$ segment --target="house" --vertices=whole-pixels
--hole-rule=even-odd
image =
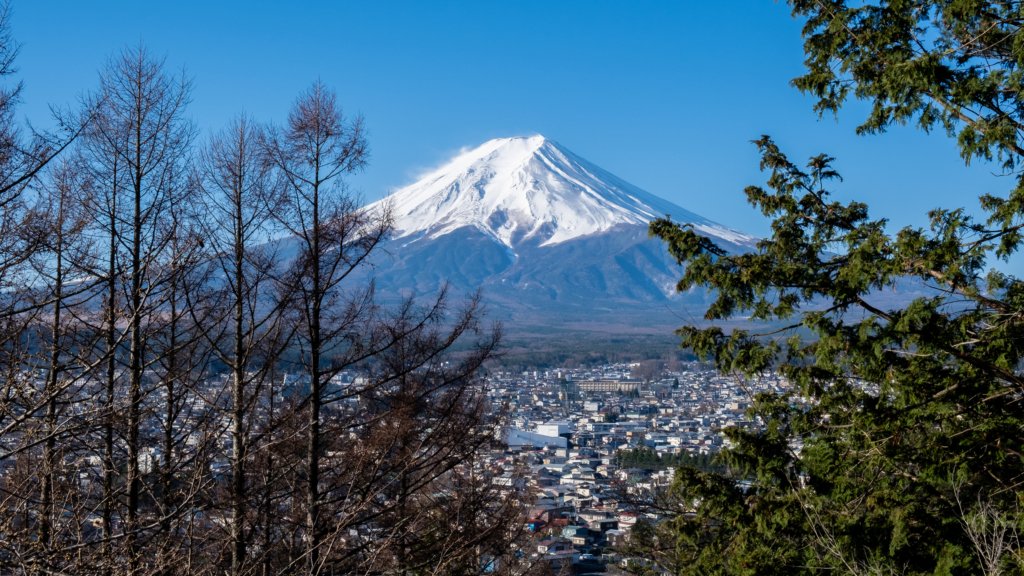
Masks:
[[[570,539],[561,537],[552,537],[540,541],[537,548],[538,553],[548,555],[574,550]]]
[[[627,543],[628,539],[628,535],[627,531],[619,529],[614,529],[612,530],[608,530],[604,535],[609,546],[615,548],[623,548]]]

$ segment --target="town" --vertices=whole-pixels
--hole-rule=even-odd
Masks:
[[[753,380],[727,376],[695,361],[642,378],[636,377],[640,363],[557,370],[495,371],[487,376],[487,391],[495,411],[508,415],[503,435],[504,451],[491,455],[508,470],[527,469],[527,478],[514,478],[512,472],[494,481],[500,483],[524,482],[533,499],[528,510],[528,528],[536,535],[534,557],[557,568],[573,566],[579,573],[600,564],[629,567],[648,560],[628,556],[630,535],[639,522],[652,525],[662,519],[659,513],[643,504],[650,501],[673,480],[674,468],[669,464],[681,462],[707,465],[725,444],[724,428],[757,426],[746,413],[754,396],[762,392],[783,393],[789,388],[782,377],[772,373]]]
[[[756,427],[760,423],[747,414],[753,398],[760,393],[785,393],[789,387],[782,377],[772,373],[753,379],[724,375],[698,362],[678,363],[670,369],[638,363],[557,369],[490,370],[477,379],[473,387],[486,397],[489,412],[482,422],[494,436],[475,465],[490,472],[491,492],[516,500],[513,514],[525,537],[517,540],[519,561],[527,566],[550,565],[554,573],[628,570],[650,562],[631,545],[637,526],[655,526],[665,513],[648,506],[671,482],[677,465],[715,466],[714,455],[728,444],[723,431],[731,427]],[[142,474],[158,476],[186,453],[208,451],[215,444],[204,470],[195,467],[193,475],[210,478],[217,484],[228,481],[232,448],[229,416],[215,405],[224,402],[225,378],[215,375],[179,399],[183,411],[192,415],[173,424],[181,442],[169,454],[158,441],[147,442],[138,455]],[[75,478],[76,491],[86,495],[99,490],[104,474],[103,459],[84,449],[67,451],[63,465]],[[366,408],[364,394],[371,389],[364,374],[348,370],[332,378],[332,392],[357,391],[330,409],[334,417],[356,419]],[[300,374],[283,374],[280,384],[260,401],[260,409],[270,421],[275,406],[300,393],[305,383]],[[84,381],[72,406],[75,417],[84,426],[96,416]],[[98,511],[85,514],[75,531],[83,538],[98,538],[105,521]],[[12,458],[11,465],[0,467],[0,483],[13,488],[25,480]],[[200,510],[210,530],[227,524],[231,516],[224,511]],[[167,402],[166,390],[157,386],[145,404],[155,409]],[[160,423],[152,419],[144,428],[144,436],[154,440],[160,437]],[[350,466],[342,456],[330,457],[325,463],[332,467]],[[284,499],[279,511],[287,515],[294,496]],[[116,529],[124,528],[120,515],[110,517]],[[12,445],[3,448],[16,451],[18,437]],[[13,528],[24,531],[28,523]]]

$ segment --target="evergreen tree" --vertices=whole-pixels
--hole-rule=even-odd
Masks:
[[[729,430],[730,447],[723,455],[729,474],[712,474],[684,467],[672,488],[682,514],[659,527],[661,560],[683,574],[794,574],[830,572],[853,574],[998,574],[1024,571],[1019,537],[1024,476],[1024,377],[1020,370],[1024,339],[1024,282],[989,266],[1020,249],[1024,224],[1024,173],[1017,167],[1024,156],[1024,32],[1024,8],[1014,2],[934,0],[887,1],[791,0],[794,15],[806,19],[804,31],[807,72],[793,83],[816,98],[819,112],[838,112],[849,95],[870,101],[871,109],[858,132],[879,133],[894,124],[915,123],[924,129],[941,128],[956,137],[963,159],[996,160],[1014,184],[1006,195],[980,197],[988,219],[978,221],[962,209],[932,209],[928,229],[905,228],[894,234],[861,203],[830,200],[828,187],[839,179],[828,155],[813,156],[804,168],[793,162],[767,136],[757,140],[768,185],[746,189],[748,200],[772,220],[772,233],[753,253],[728,255],[690,229],[663,218],[651,224],[651,233],[667,242],[672,255],[687,266],[677,288],[708,287],[716,294],[705,316],[712,322],[743,313],[774,324],[763,333],[706,326],[680,328],[682,344],[739,378],[777,369],[792,383],[790,394],[758,396],[751,411],[761,424],[756,430]],[[900,305],[880,304],[879,290],[904,288],[915,282],[929,286],[924,295]]]

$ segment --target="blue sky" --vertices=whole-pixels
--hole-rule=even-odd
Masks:
[[[896,226],[925,224],[928,208],[976,205],[978,193],[1001,193],[1012,184],[987,165],[964,167],[952,142],[943,134],[926,135],[910,128],[896,128],[881,136],[857,137],[853,131],[865,109],[856,103],[836,118],[817,119],[810,100],[788,85],[801,70],[800,23],[790,17],[787,5],[769,0],[741,0],[732,2],[571,0],[440,1],[148,1],[14,0],[13,33],[23,46],[18,65],[25,85],[23,115],[37,125],[45,125],[49,105],[66,106],[97,85],[97,72],[113,53],[141,42],[195,82],[190,112],[205,137],[241,111],[263,121],[283,121],[295,96],[318,78],[335,89],[347,111],[365,116],[372,152],[370,167],[351,182],[367,200],[376,199],[459,150],[494,137],[541,133],[640,187],[718,222],[756,234],[766,234],[767,222],[744,202],[745,185],[763,182],[751,140],[767,132],[796,160],[821,152],[833,154],[845,179],[836,196],[864,200]]]

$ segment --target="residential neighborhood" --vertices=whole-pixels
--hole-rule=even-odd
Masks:
[[[529,507],[528,527],[538,537],[534,556],[557,567],[573,565],[578,573],[596,565],[605,571],[645,560],[628,556],[630,535],[637,523],[657,523],[660,514],[644,505],[673,480],[674,468],[651,462],[706,461],[727,442],[721,431],[729,427],[757,425],[745,414],[754,396],[762,392],[785,392],[788,386],[783,378],[773,374],[752,380],[723,375],[699,363],[688,363],[673,371],[665,371],[648,380],[634,377],[638,364],[613,364],[599,367],[556,370],[496,371],[487,376],[487,389],[495,412],[506,415],[508,425],[503,429],[504,452],[492,456],[511,472],[494,480],[501,483],[525,482],[534,498]],[[527,469],[526,479],[514,479],[512,470]],[[643,466],[631,466],[629,461],[650,463]],[[627,459],[622,454],[641,456]]]

